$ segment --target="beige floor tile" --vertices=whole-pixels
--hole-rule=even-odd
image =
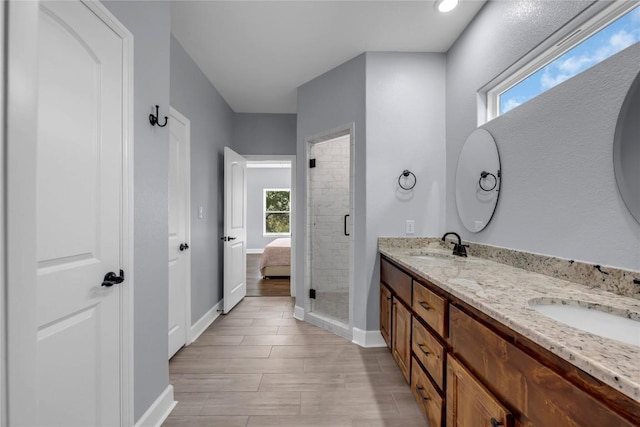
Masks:
[[[239,345],[244,337],[243,335],[236,336],[224,335],[216,335],[215,333],[211,333],[206,335],[202,335],[191,345],[196,346],[217,346],[222,345],[226,346],[235,345]]]
[[[368,359],[347,359],[309,358],[304,360],[304,372],[325,373],[373,373],[382,372],[376,359],[366,358]]]
[[[249,418],[248,427],[351,427],[352,423],[350,419],[342,416],[301,416],[250,416]]]
[[[387,416],[395,416],[399,414],[391,393],[356,393],[352,391],[331,391],[327,392],[301,392],[301,415],[341,415],[354,418],[365,417],[373,418]]]
[[[290,326],[279,326],[277,334],[280,335],[290,335],[313,334],[326,334],[333,335],[331,333],[313,325],[301,324],[300,325]]]
[[[410,389],[402,391],[396,391],[392,392],[393,397],[399,412],[405,416],[412,417],[421,417],[422,413],[419,409],[415,400],[415,398],[410,390]]]
[[[289,312],[293,312],[293,305],[285,304],[275,304],[273,305],[264,305],[258,306],[260,311],[267,311],[271,312],[274,311]]]
[[[250,336],[245,336],[241,344],[242,345],[321,345],[333,345],[346,344],[349,342],[341,337],[331,334],[290,335],[274,335]]]
[[[263,374],[259,389],[261,391],[316,391],[337,390],[345,388],[345,374],[318,374],[300,373],[298,374]]]
[[[226,391],[258,391],[262,376],[261,374],[185,374],[177,381],[172,383],[176,392],[197,392],[202,393]]]
[[[227,373],[299,373],[303,372],[303,359],[233,359],[229,364],[229,365],[225,371]]]
[[[201,411],[201,415],[298,415],[300,411],[300,393],[290,392],[220,392],[210,394]]]
[[[182,393],[176,392],[174,395],[174,400],[178,401],[178,403],[171,413],[171,416],[192,415],[198,415],[208,398],[208,393]]]
[[[337,345],[301,345],[279,346],[273,346],[270,358],[324,358],[333,357],[337,359],[342,358],[347,358],[360,357],[364,354],[360,348],[350,343],[344,343]],[[375,355],[370,356],[375,358]]]
[[[360,392],[360,391],[381,392],[408,392],[408,385],[400,371],[397,372],[385,372],[363,373],[356,374],[348,373],[345,376],[345,388],[349,390]]]
[[[252,319],[252,326],[295,326],[303,322],[296,319],[291,319],[276,318],[272,319]]]
[[[353,419],[352,422],[353,427],[423,427],[428,426],[426,419],[422,416],[418,417],[407,417],[400,416],[396,417],[383,417],[375,419],[371,418],[361,418]]]
[[[175,374],[204,373],[225,373],[225,372],[231,361],[231,359],[204,359],[194,358],[188,359],[184,358],[176,361],[172,359],[169,365],[170,373]]]
[[[162,425],[162,427],[211,427],[215,426],[224,427],[246,427],[249,416],[176,416],[170,415]]]
[[[249,318],[247,319],[237,318],[233,318],[225,316],[220,316],[208,327],[203,334],[204,335],[211,331],[216,329],[220,327],[232,326],[239,327],[245,327],[253,325],[254,319]]]
[[[224,359],[247,358],[266,358],[270,356],[271,346],[262,346],[230,345],[228,346],[190,346],[187,350],[189,351],[188,356],[185,353],[184,358],[188,357],[206,359]]]
[[[258,335],[260,336],[265,335],[273,335],[277,334],[278,327],[276,326],[263,327],[259,326],[237,327],[220,327],[212,330],[208,332],[208,334],[219,335],[235,336]]]
[[[244,311],[232,311],[226,316],[236,319],[245,319],[249,318],[253,319],[258,318],[284,318],[283,314],[288,314],[287,312],[279,311],[258,311],[254,312]]]

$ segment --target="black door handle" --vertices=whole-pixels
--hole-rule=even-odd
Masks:
[[[347,214],[345,215],[344,216],[344,235],[346,236],[350,236],[350,235],[347,231],[347,218],[351,215]]]
[[[180,252],[181,251],[185,251],[183,250],[189,249],[189,247],[188,243],[181,243],[179,247]]]
[[[225,237],[221,237],[220,239],[226,242],[226,241],[230,241],[238,239],[236,237],[224,236]]]
[[[114,272],[109,272],[105,275],[102,283],[101,286],[110,287],[116,284],[122,283],[125,279],[123,270],[121,268],[120,270],[120,276],[116,276]]]

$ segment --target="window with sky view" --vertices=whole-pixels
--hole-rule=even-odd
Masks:
[[[640,5],[628,12],[548,64],[512,87],[499,95],[499,114],[505,113],[551,88],[630,46],[640,41]]]

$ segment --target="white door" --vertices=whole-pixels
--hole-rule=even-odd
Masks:
[[[123,43],[121,38],[86,5],[78,1],[40,2],[38,30],[38,103],[37,126],[36,231],[37,282],[36,287],[37,339],[37,425],[42,426],[115,426],[121,423],[121,344],[120,301],[122,288],[130,282],[117,283],[131,272],[123,272],[123,123]]]
[[[189,136],[190,121],[171,107],[169,120],[170,142],[169,167],[168,258],[169,282],[169,326],[168,330],[169,340],[168,357],[171,358],[187,341],[187,332],[190,322],[187,318],[187,304],[191,304],[187,297],[190,293],[190,258],[189,254],[190,230],[189,224],[190,220],[190,179]]]
[[[246,296],[246,221],[247,217],[246,206],[246,159],[225,146],[224,153],[224,234],[222,238],[224,242],[223,299],[223,312],[226,314]]]

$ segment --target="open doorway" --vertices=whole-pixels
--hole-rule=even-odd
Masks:
[[[247,296],[294,296],[295,287],[292,282],[295,251],[295,243],[291,232],[294,228],[295,214],[294,210],[295,180],[295,156],[245,156],[247,161]]]

